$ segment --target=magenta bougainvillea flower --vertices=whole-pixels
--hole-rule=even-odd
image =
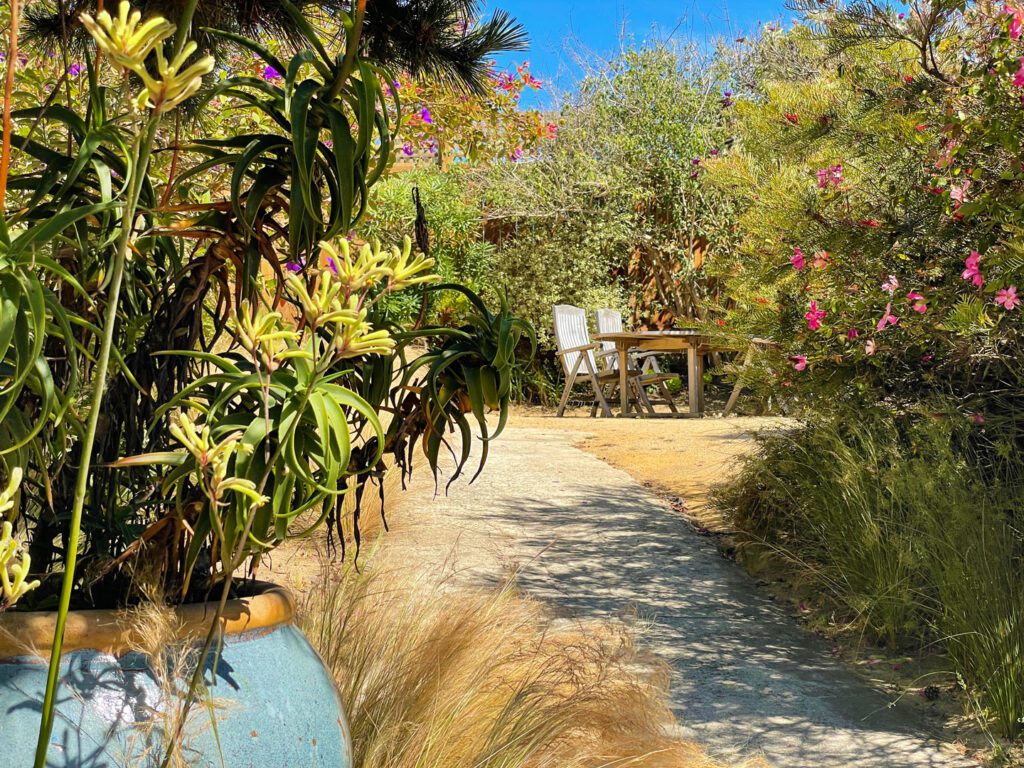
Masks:
[[[793,356],[790,356],[789,359],[793,364],[794,369],[798,371],[804,371],[807,366],[807,357],[804,355],[797,355]]]
[[[1019,39],[1024,29],[1024,11],[1014,6],[1008,4],[1003,7],[1003,14],[1010,16],[1009,30],[1009,35],[1011,39],[1015,40]]]
[[[262,76],[264,80],[271,81],[281,79],[281,73],[276,70],[273,66],[268,65],[263,68]]]
[[[899,320],[898,316],[892,314],[892,304],[888,303],[882,317],[876,325],[876,330],[881,331],[885,329],[888,326],[897,324]]]
[[[927,312],[928,308],[923,295],[914,291],[912,291],[907,294],[907,299],[912,302],[912,307],[913,311],[922,314]]]
[[[819,309],[815,300],[811,300],[809,310],[805,315],[805,319],[808,321],[808,330],[816,330],[822,327],[821,321],[827,314],[827,312]]]
[[[847,339],[851,341],[856,340],[859,336],[859,332],[857,328],[851,328],[847,334]]]
[[[423,107],[420,112],[420,117],[423,122],[427,124],[433,124],[432,116],[429,109],[427,107]]]
[[[841,184],[843,180],[843,168],[842,164],[836,164],[817,170],[818,185],[820,189],[834,188],[838,188]]]
[[[972,250],[970,254],[964,261],[965,268],[962,272],[962,279],[971,281],[974,286],[981,288],[984,284],[984,278],[980,270],[980,261],[982,257],[976,250]]]
[[[790,258],[790,261],[793,266],[798,272],[804,270],[806,266],[806,262],[805,255],[799,247],[793,247],[793,254]]]
[[[957,208],[961,204],[967,202],[968,198],[968,193],[972,183],[971,179],[967,179],[961,186],[950,186],[950,199],[957,203]]]
[[[890,274],[882,284],[881,289],[886,292],[892,294],[899,288],[900,284],[896,276]]]
[[[1016,73],[1015,73],[1012,85],[1019,88],[1024,87],[1024,57],[1021,57],[1020,62],[1020,67]]]
[[[1007,310],[1012,310],[1021,304],[1021,300],[1018,296],[1016,285],[1012,285],[1005,289],[1000,289],[997,293],[995,299],[995,303]]]

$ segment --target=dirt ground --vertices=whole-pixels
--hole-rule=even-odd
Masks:
[[[729,524],[709,503],[709,489],[727,479],[739,464],[739,460],[753,449],[753,435],[758,432],[784,429],[793,424],[791,420],[774,417],[744,417],[689,419],[590,419],[588,410],[567,411],[565,417],[557,418],[552,411],[537,409],[517,409],[510,422],[513,426],[551,431],[562,430],[572,433],[575,445],[611,465],[624,470],[644,485],[671,499],[692,522],[714,533],[728,533]]]

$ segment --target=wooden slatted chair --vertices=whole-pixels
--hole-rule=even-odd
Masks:
[[[606,357],[599,344],[591,342],[585,310],[571,305],[556,305],[553,310],[555,338],[558,356],[561,360],[566,379],[566,383],[556,415],[563,416],[573,387],[580,380],[588,380],[593,390],[594,398],[590,415],[595,416],[599,408],[603,416],[613,416],[607,398],[615,393],[619,380],[618,370],[610,366],[598,367],[596,353]],[[629,384],[635,399],[631,402],[638,410],[644,394],[636,382],[638,372],[629,377]]]
[[[668,406],[672,413],[678,413],[678,408],[665,382],[677,377],[662,372],[657,360],[657,353],[652,351],[645,352],[631,352],[629,356],[629,364],[631,368],[636,367],[639,371],[638,383],[643,394],[644,403],[650,413],[654,413],[654,405],[663,404]],[[624,330],[621,313],[615,310],[604,308],[595,311],[598,333],[619,333]],[[617,373],[618,369],[618,356],[615,343],[608,341],[599,342],[610,368]],[[644,391],[644,387],[652,385],[657,388],[660,399],[650,400]]]

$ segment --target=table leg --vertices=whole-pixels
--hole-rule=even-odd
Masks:
[[[689,411],[691,415],[702,415],[704,406],[703,399],[704,392],[702,356],[696,347],[690,345],[687,349]]]
[[[620,396],[620,416],[626,416],[629,412],[628,369],[628,347],[619,345],[617,349],[618,355],[619,382]]]

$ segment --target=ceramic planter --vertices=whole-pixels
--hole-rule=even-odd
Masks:
[[[186,765],[196,768],[351,768],[351,753],[347,723],[332,678],[312,647],[294,624],[294,605],[286,590],[263,584],[253,597],[230,601],[223,623],[223,644],[218,658],[212,652],[205,665],[212,706],[195,705],[182,740]],[[67,624],[56,715],[47,764],[56,768],[136,768],[159,764],[169,712],[180,703],[158,683],[149,658],[135,651],[130,617],[115,611],[72,611]],[[0,617],[0,764],[14,768],[32,767],[55,618],[53,613],[10,613]],[[216,608],[214,604],[183,606],[174,612],[179,637],[200,645]]]

